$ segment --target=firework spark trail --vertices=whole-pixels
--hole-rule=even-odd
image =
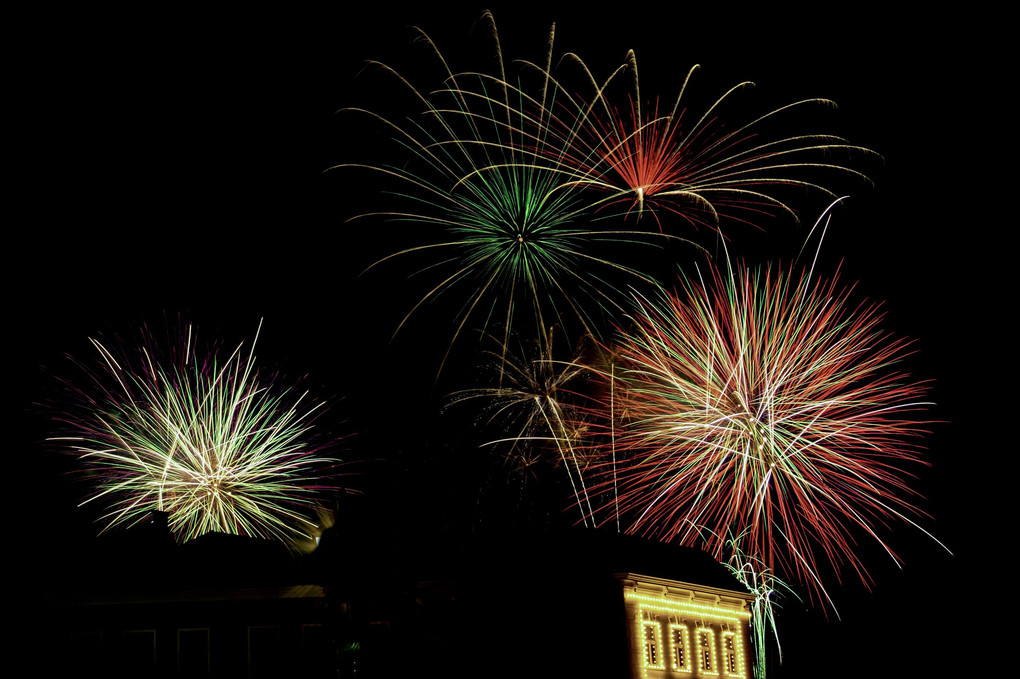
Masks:
[[[916,417],[928,404],[921,401],[926,387],[895,371],[894,364],[908,354],[908,344],[886,334],[879,328],[882,316],[876,305],[854,305],[835,279],[821,286],[771,270],[758,273],[736,266],[728,275],[714,270],[706,284],[683,283],[681,293],[665,295],[658,302],[639,297],[633,332],[620,333],[613,408],[620,414],[612,426],[618,466],[607,470],[603,488],[609,493],[613,473],[619,488],[618,510],[631,517],[629,532],[700,547],[705,535],[742,534],[743,550],[770,571],[806,587],[814,600],[827,599],[819,564],[831,564],[838,579],[848,567],[867,585],[869,578],[854,548],[853,535],[862,529],[897,559],[878,533],[890,522],[907,521],[919,512],[910,504],[915,495],[904,467],[922,462],[919,441],[927,422]],[[725,542],[719,537],[703,545],[719,559]]]
[[[767,640],[770,630],[775,641],[779,660],[782,661],[782,652],[776,622],[776,612],[779,607],[778,599],[781,594],[793,594],[792,590],[757,559],[742,552],[740,545],[741,535],[727,540],[725,544],[732,552],[730,557],[724,564],[733,575],[755,598],[751,606],[752,623],[751,628],[751,638],[755,653],[754,666],[754,675],[756,679],[765,679],[767,665]]]
[[[306,396],[259,378],[254,359],[255,340],[246,356],[240,344],[221,365],[216,349],[205,355],[196,355],[190,328],[183,346],[163,351],[146,337],[137,349],[111,350],[97,340],[91,341],[101,357],[98,370],[79,362],[87,375],[83,384],[68,383],[77,400],[58,417],[68,433],[51,439],[77,456],[96,486],[85,502],[105,505],[104,529],[138,523],[153,510],[167,512],[170,529],[182,542],[212,531],[291,541],[306,535],[313,525],[306,515],[315,512],[317,494],[332,487],[326,475],[338,462],[311,440],[312,423],[323,404],[307,405]]]
[[[665,228],[656,210],[670,213],[689,226],[718,229],[721,215],[748,222],[749,216],[781,211],[797,218],[796,211],[773,193],[776,187],[796,186],[834,197],[830,190],[804,177],[804,172],[830,172],[869,181],[863,173],[832,157],[837,154],[845,158],[878,157],[872,150],[848,144],[843,138],[826,134],[785,135],[769,140],[763,125],[807,105],[835,106],[831,101],[816,98],[790,103],[740,125],[725,124],[720,112],[736,92],[754,85],[748,81],[737,84],[720,97],[693,123],[687,115],[684,95],[697,64],[687,74],[670,113],[659,115],[659,98],[652,98],[650,107],[643,107],[635,52],[628,51],[625,68],[619,69],[600,85],[579,56],[568,53],[567,58],[580,67],[594,93],[582,111],[580,128],[564,162],[577,172],[576,184],[606,195],[596,203],[610,219],[636,212],[638,220],[650,209],[660,230]],[[632,72],[633,90],[627,97],[627,106],[621,106],[606,91],[625,70]]]

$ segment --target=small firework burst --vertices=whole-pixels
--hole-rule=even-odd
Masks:
[[[585,523],[591,512],[586,477],[590,474],[595,455],[601,454],[589,446],[584,417],[585,410],[577,405],[585,398],[578,392],[588,370],[580,359],[585,346],[583,342],[569,359],[563,360],[554,358],[554,344],[557,328],[553,326],[544,331],[529,349],[511,353],[502,345],[499,352],[489,352],[499,365],[498,385],[458,392],[453,395],[453,401],[482,400],[489,413],[489,423],[498,422],[508,436],[486,443],[499,451],[512,472],[520,473],[524,477],[538,475],[537,468],[543,466],[561,468],[569,481],[577,505],[582,508],[582,519]]]
[[[727,120],[726,104],[739,91],[754,85],[745,81],[729,89],[698,117],[686,110],[685,91],[698,65],[689,70],[673,106],[663,111],[658,97],[644,103],[640,89],[636,56],[630,50],[625,65],[600,85],[578,56],[570,55],[587,75],[595,94],[584,112],[576,139],[566,161],[577,173],[577,185],[603,194],[596,204],[606,218],[634,215],[639,220],[648,209],[662,231],[665,227],[661,218],[667,215],[684,226],[718,228],[721,216],[747,222],[764,214],[782,212],[797,218],[797,212],[780,198],[779,188],[793,186],[813,190],[834,198],[834,194],[809,176],[823,173],[868,179],[848,162],[853,158],[878,157],[874,152],[833,135],[801,132],[774,136],[765,125],[805,106],[835,106],[830,100],[807,99],[782,106],[748,121]],[[627,105],[622,106],[606,91],[625,69],[632,74],[633,90],[627,96]]]
[[[312,436],[313,420],[324,405],[307,403],[308,396],[259,376],[254,363],[254,341],[246,354],[241,344],[224,359],[217,349],[199,354],[189,326],[184,337],[169,347],[160,346],[147,332],[138,347],[112,348],[92,339],[99,358],[94,364],[78,363],[86,374],[83,383],[66,382],[73,400],[57,417],[65,431],[51,440],[78,458],[93,489],[84,502],[104,505],[103,530],[138,523],[154,509],[169,514],[168,525],[179,541],[189,540],[208,532],[221,532],[293,542],[313,532],[318,494],[332,487],[328,475],[338,464]]]
[[[631,331],[621,333],[614,395],[617,418],[614,442],[620,465],[604,472],[618,484],[618,497],[610,505],[630,518],[628,531],[673,542],[704,547],[723,561],[726,535],[741,535],[741,550],[768,572],[805,586],[815,600],[827,597],[820,572],[832,567],[838,579],[847,565],[866,584],[870,581],[853,542],[859,532],[872,536],[895,559],[880,535],[885,525],[919,514],[910,501],[917,496],[905,467],[922,462],[919,439],[926,431],[924,385],[897,371],[895,364],[908,353],[908,344],[880,330],[882,315],[876,305],[854,305],[835,280],[818,285],[771,270],[756,272],[736,266],[730,273],[713,272],[707,285],[685,283],[680,294],[666,294],[659,301],[640,300]]]

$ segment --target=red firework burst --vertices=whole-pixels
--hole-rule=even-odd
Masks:
[[[775,193],[778,186],[797,186],[835,197],[829,190],[801,176],[806,171],[833,171],[867,180],[866,176],[837,159],[839,155],[874,156],[874,152],[847,144],[843,138],[825,134],[768,135],[764,123],[806,105],[833,105],[824,99],[809,99],[782,106],[746,123],[723,123],[718,110],[734,93],[753,84],[745,81],[733,87],[715,101],[699,118],[685,113],[684,93],[697,65],[689,71],[671,111],[661,113],[658,98],[643,109],[635,54],[629,51],[626,66],[633,74],[634,90],[625,109],[611,102],[606,90],[612,77],[601,87],[591,78],[596,94],[582,119],[587,132],[578,137],[590,139],[585,147],[571,150],[569,161],[581,179],[575,183],[609,194],[598,203],[602,209],[625,206],[626,215],[636,212],[638,220],[647,210],[666,210],[694,226],[717,227],[721,215],[744,221],[753,214],[786,212],[796,218],[796,213]]]
[[[870,580],[855,548],[854,537],[868,533],[896,560],[881,536],[888,524],[918,515],[911,475],[903,468],[922,461],[919,439],[930,423],[923,418],[925,386],[894,367],[908,352],[908,343],[881,331],[882,314],[876,304],[854,305],[836,280],[815,286],[803,274],[797,281],[776,271],[753,272],[739,266],[731,273],[712,272],[707,285],[684,283],[679,294],[668,294],[656,302],[640,299],[631,332],[620,335],[613,396],[616,466],[605,465],[602,489],[617,496],[609,511],[628,517],[627,531],[687,545],[702,546],[722,560],[727,536],[742,535],[742,549],[781,577],[807,586],[812,600],[827,597],[820,572],[852,570],[867,585]]]

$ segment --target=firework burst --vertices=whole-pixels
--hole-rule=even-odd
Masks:
[[[568,360],[559,360],[554,357],[554,343],[557,330],[555,326],[545,330],[529,349],[509,353],[502,344],[499,351],[488,353],[499,365],[498,385],[459,392],[452,395],[453,402],[481,400],[489,414],[489,422],[499,422],[508,435],[484,444],[500,450],[510,469],[523,477],[536,474],[536,467],[549,466],[561,468],[569,481],[577,505],[582,508],[582,520],[585,524],[592,513],[586,478],[599,452],[589,446],[583,413],[587,410],[578,404],[586,399],[579,391],[589,371],[581,359],[584,352],[583,342]]]
[[[882,315],[876,305],[853,305],[835,280],[819,285],[770,270],[755,272],[738,266],[729,273],[713,272],[707,284],[684,283],[682,291],[653,302],[640,298],[632,332],[621,333],[614,396],[616,414],[615,447],[621,463],[611,471],[619,498],[609,504],[630,518],[628,531],[687,545],[702,546],[724,561],[725,535],[741,535],[741,549],[763,569],[808,588],[812,599],[828,598],[819,572],[832,567],[837,578],[849,567],[866,585],[870,581],[855,549],[854,536],[864,531],[896,559],[880,534],[891,521],[911,521],[917,512],[909,501],[917,496],[903,467],[921,462],[919,439],[926,425],[918,419],[925,387],[894,368],[908,352],[908,344],[881,331]]]
[[[428,290],[399,324],[397,332],[419,308],[443,295],[458,296],[452,345],[472,318],[483,328],[497,325],[508,330],[526,326],[538,334],[551,325],[580,328],[581,334],[594,333],[600,324],[593,321],[605,308],[619,309],[623,288],[617,279],[652,281],[618,255],[634,244],[659,248],[666,241],[684,241],[670,234],[593,227],[577,171],[566,164],[582,119],[578,105],[551,75],[554,31],[550,31],[544,65],[524,63],[521,75],[508,77],[494,20],[489,13],[483,14],[496,48],[496,73],[491,75],[475,71],[454,73],[428,35],[418,34],[442,69],[443,87],[423,93],[392,68],[373,61],[377,67],[394,76],[424,110],[423,115],[398,124],[370,111],[350,108],[379,122],[390,131],[402,151],[404,163],[387,166],[345,164],[337,167],[368,169],[396,182],[393,198],[406,204],[408,209],[364,214],[354,219],[378,216],[411,225],[424,243],[395,252],[372,266],[396,257],[420,256],[426,259],[419,272],[435,276]]]
[[[837,159],[856,157],[878,157],[873,151],[848,144],[842,137],[823,134],[768,135],[766,124],[805,106],[835,106],[830,100],[810,99],[791,103],[739,124],[726,123],[720,112],[738,91],[754,86],[746,81],[731,88],[696,119],[686,111],[685,91],[698,65],[691,68],[670,111],[661,111],[658,98],[643,106],[636,57],[630,50],[625,64],[600,86],[579,57],[569,55],[582,69],[596,93],[583,115],[584,132],[576,136],[588,145],[575,144],[569,156],[581,186],[604,194],[597,204],[607,217],[636,215],[637,220],[650,209],[661,231],[663,225],[658,212],[668,212],[688,226],[718,228],[721,215],[747,222],[749,217],[771,212],[782,212],[797,218],[796,211],[781,199],[776,189],[793,186],[813,190],[834,198],[830,190],[804,177],[806,172],[830,172],[868,180],[864,174]],[[632,74],[633,87],[623,107],[606,90],[626,70]]]
[[[325,474],[338,463],[311,441],[312,421],[323,405],[306,403],[307,393],[299,394],[260,377],[254,366],[254,342],[246,354],[240,345],[223,361],[216,349],[204,355],[198,354],[189,328],[185,339],[169,349],[159,347],[147,334],[138,348],[117,350],[91,339],[100,358],[94,367],[79,362],[87,377],[83,384],[67,383],[77,402],[58,416],[68,433],[50,439],[78,457],[95,489],[84,502],[104,505],[103,530],[136,524],[154,510],[168,513],[170,529],[181,542],[211,531],[291,541],[307,535],[312,529],[317,494],[331,487]]]

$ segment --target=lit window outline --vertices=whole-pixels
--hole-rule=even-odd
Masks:
[[[724,630],[722,635],[721,644],[721,649],[724,657],[723,670],[726,676],[738,679],[744,679],[746,676],[742,636],[735,631],[731,630]],[[732,649],[727,649],[726,643],[728,639],[732,641]]]
[[[640,637],[642,644],[642,660],[644,669],[665,670],[662,653],[662,632],[661,623],[649,616],[649,618],[640,620]],[[648,635],[645,630],[651,630],[652,634]]]
[[[697,628],[696,634],[697,644],[697,671],[699,675],[716,676],[720,675],[717,652],[715,642],[715,630],[709,627],[702,626]],[[709,655],[708,660],[709,667],[705,668],[705,655],[706,651]],[[708,643],[702,643],[703,634]]]
[[[692,672],[690,650],[690,639],[689,630],[687,626],[681,623],[672,623],[669,625],[670,637],[670,653],[672,670],[675,672],[681,672],[688,673]],[[683,662],[677,662],[682,658]],[[677,652],[678,648],[680,651],[679,655]]]

